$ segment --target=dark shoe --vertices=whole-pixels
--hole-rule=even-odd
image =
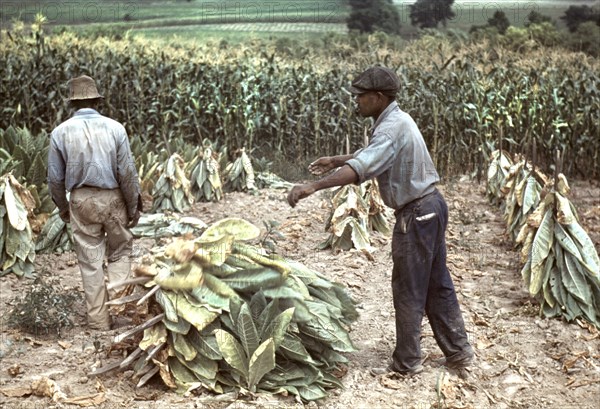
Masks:
[[[446,358],[442,358],[436,361],[437,365],[444,366],[449,369],[464,369],[469,367],[473,365],[475,361],[475,357],[471,355],[460,359],[449,360]]]
[[[416,375],[423,372],[424,368],[422,365],[418,365],[414,368],[408,371],[398,371],[391,365],[385,367],[371,368],[370,373],[374,376],[379,376],[389,374],[398,374],[402,376],[408,376],[408,377]]]
[[[93,324],[88,324],[88,329],[96,331],[110,331],[111,329],[111,325]]]

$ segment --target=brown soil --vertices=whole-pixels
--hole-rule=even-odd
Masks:
[[[448,372],[434,361],[442,356],[428,324],[423,324],[422,343],[425,372],[408,380],[391,376],[375,377],[368,372],[371,367],[386,365],[395,341],[390,284],[391,274],[390,239],[379,235],[375,236],[373,260],[355,251],[336,253],[315,249],[328,236],[323,227],[328,211],[327,192],[320,193],[303,201],[294,209],[288,206],[282,191],[262,190],[259,195],[231,194],[218,204],[197,204],[191,213],[209,223],[228,216],[243,217],[263,228],[263,221],[278,220],[287,238],[279,242],[279,252],[322,272],[331,279],[345,284],[359,303],[360,319],[352,326],[351,336],[359,350],[349,355],[350,363],[343,379],[346,389],[332,391],[328,399],[304,406],[332,408],[561,408],[597,408],[600,401],[600,333],[582,323],[540,318],[536,303],[523,288],[518,254],[504,232],[504,223],[499,209],[489,205],[484,195],[484,186],[468,180],[455,180],[442,186],[450,211],[450,224],[447,234],[448,260],[471,341],[477,353],[477,364],[469,371],[461,374]],[[99,334],[85,329],[84,303],[78,302],[76,325],[59,339],[28,335],[3,325],[1,329],[0,358],[0,390],[28,386],[39,377],[49,377],[69,398],[104,393],[100,408],[282,408],[305,407],[290,397],[273,396],[243,397],[234,401],[229,397],[218,397],[207,393],[181,396],[170,391],[157,380],[137,390],[128,376],[132,372],[115,372],[95,378],[85,376],[90,370],[118,360],[117,351],[106,354],[112,338],[119,330]],[[574,183],[572,198],[580,213],[582,224],[600,250],[600,187],[589,182]],[[76,257],[71,253],[63,255],[37,256],[38,271],[46,270],[64,286],[82,293]],[[51,398],[34,396],[9,397],[0,393],[0,408],[63,408],[79,406],[53,402]],[[11,309],[11,299],[25,291],[31,282],[8,275],[0,279],[0,306],[4,318]],[[140,253],[153,246],[154,240],[136,241]]]

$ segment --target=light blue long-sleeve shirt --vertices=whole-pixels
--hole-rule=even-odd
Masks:
[[[382,199],[386,205],[394,209],[400,209],[410,202],[432,192],[435,188],[435,184],[440,180],[423,138],[416,124],[410,115],[400,109],[395,101],[385,109],[377,119],[373,127],[372,136],[367,147],[356,152],[351,159],[346,162],[357,174],[360,183],[373,178],[377,179]]]
[[[85,108],[77,111],[72,117],[55,128],[51,134],[48,158],[48,185],[53,200],[61,212],[68,210],[69,206],[66,193],[80,187],[95,187],[103,189],[121,189],[124,198],[130,219],[137,209],[140,190],[138,175],[132,155],[129,142],[125,128],[117,121],[101,115],[93,109]]]

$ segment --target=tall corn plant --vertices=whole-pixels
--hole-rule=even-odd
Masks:
[[[446,175],[485,168],[484,159],[499,146],[493,146],[498,132],[504,135],[509,153],[522,151],[536,139],[540,166],[550,163],[553,149],[564,151],[567,174],[600,177],[600,110],[598,61],[573,54],[532,51],[525,56],[499,46],[493,61],[486,45],[453,44],[431,36],[407,46],[405,51],[396,51],[386,41],[354,45],[340,41],[334,42],[322,50],[308,49],[298,50],[299,58],[279,57],[264,42],[223,50],[207,45],[179,45],[175,48],[136,40],[110,41],[102,39],[93,42],[67,34],[34,38],[24,33],[13,32],[0,46],[0,97],[5,107],[0,114],[0,127],[27,125],[34,133],[54,126],[71,115],[61,100],[66,94],[65,81],[79,74],[90,74],[96,78],[105,97],[102,112],[122,122],[130,133],[165,148],[180,137],[197,147],[205,139],[217,141],[232,152],[244,146],[254,153],[279,152],[289,160],[303,160],[318,156],[344,153],[347,137],[352,149],[362,146],[364,123],[356,117],[350,97],[344,89],[358,72],[377,61],[396,68],[402,82],[399,98],[402,108],[413,116],[420,127],[440,172]],[[90,61],[85,67],[71,61]]]

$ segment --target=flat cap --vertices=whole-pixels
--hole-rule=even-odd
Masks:
[[[400,87],[400,80],[394,71],[388,68],[379,66],[375,66],[367,69],[359,75],[352,83],[348,90],[354,94],[360,94],[372,91],[378,91],[392,96],[396,94]]]

